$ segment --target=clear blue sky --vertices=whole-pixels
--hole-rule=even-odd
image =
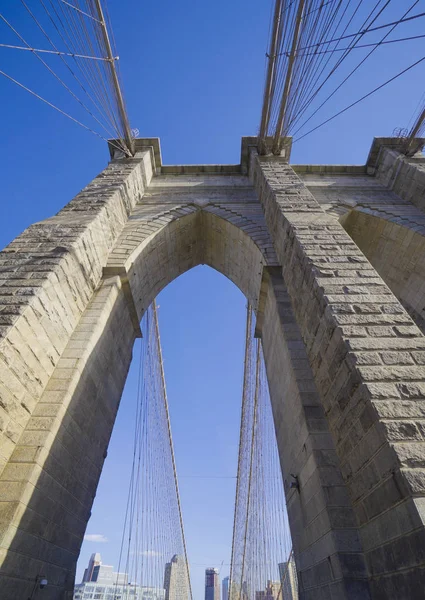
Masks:
[[[235,0],[142,2],[138,0],[109,0],[131,126],[139,128],[141,137],[160,136],[164,163],[238,163],[241,135],[255,135],[259,121],[271,1]],[[236,472],[240,396],[241,390],[245,299],[231,283],[205,266],[189,272],[170,285],[159,298],[163,347],[178,470],[182,476],[203,475],[234,476]],[[1,163],[0,247],[4,246],[28,225],[54,214],[108,163],[107,145],[0,77],[1,128],[2,154]],[[374,135],[390,135],[395,127],[407,125],[423,92],[424,64],[393,84],[293,147],[292,163],[364,163]],[[183,477],[180,483],[196,600],[203,597],[203,568],[229,562],[235,482],[233,478],[203,480]],[[120,508],[125,504],[131,440],[129,436],[135,398],[135,373],[131,371],[87,533],[104,535],[110,541],[104,544],[84,543],[78,571],[79,578],[91,552],[100,551],[105,561],[116,565],[121,522]],[[425,54],[423,40],[381,48],[352,81],[338,93],[314,124],[322,120]],[[85,114],[31,54],[0,48],[0,68],[81,119]],[[47,47],[19,3],[6,3],[2,11],[34,46]],[[423,33],[423,22],[400,28],[395,37]],[[400,2],[393,1],[381,22],[389,21],[400,14]],[[17,43],[15,36],[0,22],[0,42]],[[424,11],[424,2],[419,3],[414,12]],[[228,575],[228,567],[223,566],[222,576]],[[53,56],[48,63],[58,65]]]

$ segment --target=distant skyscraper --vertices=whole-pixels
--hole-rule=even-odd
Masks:
[[[99,553],[95,553],[91,555],[88,565],[89,566],[85,569],[82,582],[88,582],[92,581],[93,572],[95,567],[100,565],[101,563],[101,557]]]
[[[128,582],[128,577],[126,573],[120,573],[114,572],[113,566],[102,564],[100,553],[96,553],[91,555],[88,566],[85,570],[82,582],[84,583],[89,582],[95,582],[101,584],[115,584],[126,585]]]
[[[220,589],[219,574],[218,569],[214,568],[210,568],[205,570],[205,600],[220,600]]]
[[[230,577],[228,576],[229,577],[225,577],[222,582],[222,599],[220,600],[229,600],[229,585]]]
[[[295,561],[292,555],[290,560],[279,564],[279,574],[281,579],[282,587],[282,596],[281,600],[298,600],[298,584]]]
[[[166,563],[164,577],[165,600],[189,600],[189,585],[187,563],[183,556],[179,555],[174,555],[172,558],[170,563]]]

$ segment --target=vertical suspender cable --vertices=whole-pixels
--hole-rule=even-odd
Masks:
[[[154,324],[157,343],[161,382],[163,394],[167,424],[173,471],[178,507],[181,530],[182,540],[186,565],[190,599],[193,600],[191,582],[190,578],[188,557],[183,524],[183,519],[180,499],[176,466],[171,430],[165,379],[163,363],[162,350],[160,340],[159,328],[157,312],[156,301],[154,300],[152,305],[153,309]]]
[[[251,501],[252,475],[253,471],[254,453],[257,418],[259,391],[260,360],[261,356],[260,349],[260,340],[257,340],[256,367],[255,387],[252,429],[250,453],[250,464],[248,482],[247,501],[245,521],[245,531],[243,547],[242,562],[241,579],[239,600],[242,600],[243,581],[245,570],[245,563],[248,531],[249,513]]]
[[[268,600],[271,594],[276,600],[282,600],[283,587],[289,576],[277,571],[278,566],[287,555],[291,558],[289,534],[286,513],[286,505],[275,429],[260,340],[254,344],[252,328],[253,315],[252,308],[248,306],[242,400],[241,431],[239,449],[230,577],[230,600]]]
[[[236,532],[237,520],[237,511],[239,504],[241,469],[243,450],[243,442],[244,442],[242,433],[245,420],[245,414],[247,407],[246,399],[248,384],[248,356],[250,349],[251,328],[252,320],[252,307],[248,304],[247,311],[245,347],[245,352],[244,365],[242,403],[238,460],[237,478],[236,487],[234,520],[232,542],[230,575],[229,596],[230,600],[234,600],[233,591],[234,585],[233,587],[235,559],[236,542],[237,530]]]

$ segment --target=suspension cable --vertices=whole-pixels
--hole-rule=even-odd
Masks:
[[[280,576],[280,565],[291,556],[291,546],[281,470],[275,430],[260,340],[254,338],[253,317],[252,307],[248,306],[247,311],[242,399],[241,424],[238,457],[238,466],[232,544],[229,600],[258,600],[258,594],[272,595],[276,600],[282,600],[282,580],[285,584],[285,575]]]
[[[51,54],[61,56],[66,56],[74,58],[79,58],[91,60],[104,61],[110,61],[109,58],[93,56],[71,53],[56,50],[52,50],[35,48],[28,46],[27,47],[8,44],[0,43],[0,47],[34,52]],[[119,57],[114,57],[113,60],[119,60]]]
[[[55,105],[38,94],[15,79],[0,69],[0,74],[12,82],[49,106],[68,118],[88,131],[105,141],[108,142],[106,138],[83,123],[73,117]],[[122,152],[123,148],[119,147],[113,142],[108,141],[114,147]]]
[[[156,302],[154,299],[153,304],[153,313],[156,341],[157,345],[161,380],[164,404],[166,416],[167,424],[168,438],[170,446],[173,472],[178,506],[179,518],[185,558],[186,563],[189,588],[190,600],[193,600],[190,576],[189,571],[189,566],[187,550],[184,532],[184,527],[178,483],[176,464],[172,437],[168,404],[163,362],[162,351],[160,340],[159,327]]]
[[[299,137],[294,140],[293,143],[299,141],[305,137],[323,126],[333,120],[353,107],[374,94],[378,91],[382,89],[395,80],[418,65],[425,61],[425,56],[416,61],[412,64],[378,86],[357,100],[353,102],[315,127],[311,129]]]

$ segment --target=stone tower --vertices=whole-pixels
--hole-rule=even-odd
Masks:
[[[153,299],[169,282],[197,264],[207,264],[230,278],[243,292],[256,312],[256,333],[262,340],[284,481],[292,472],[298,478],[299,489],[285,486],[301,599],[375,600],[422,598],[425,587],[425,217],[425,158],[401,156],[396,139],[375,139],[366,166],[290,166],[286,157],[257,156],[255,138],[243,138],[240,165],[162,166],[158,139],[137,140],[134,159],[113,158],[107,168],[55,216],[31,226],[0,253],[0,538],[1,558],[0,587],[2,600],[27,599],[41,575],[48,580],[42,600],[67,600],[72,597],[75,567],[131,358],[134,339],[140,335],[140,318]]]

